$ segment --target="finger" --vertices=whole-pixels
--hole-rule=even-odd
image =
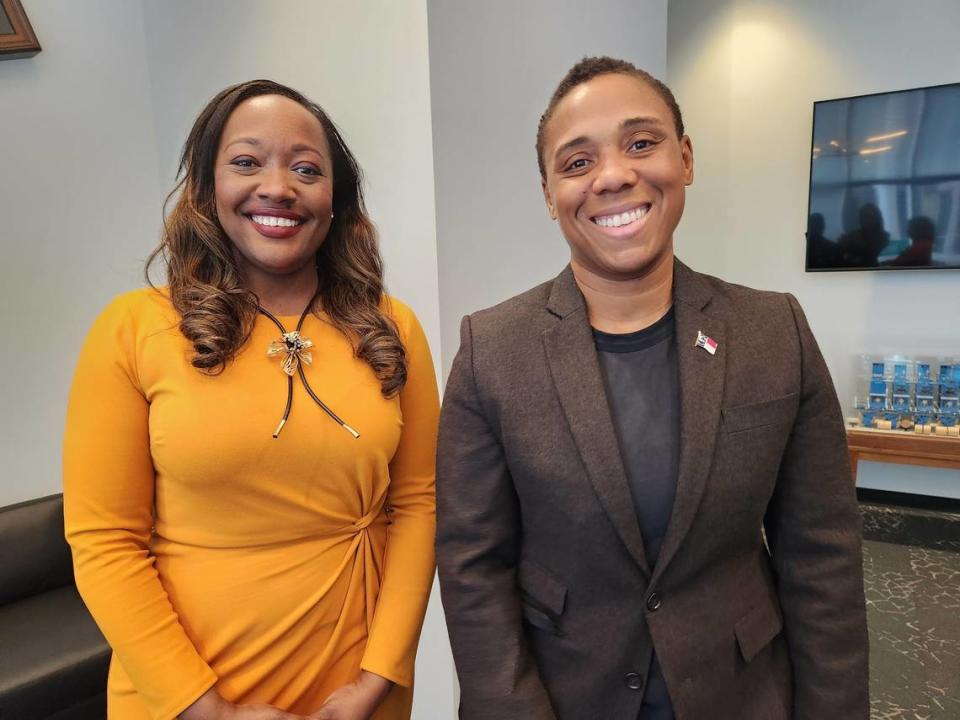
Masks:
[[[237,720],[304,720],[303,716],[292,714],[269,705],[261,704],[254,705],[242,706],[243,713]]]

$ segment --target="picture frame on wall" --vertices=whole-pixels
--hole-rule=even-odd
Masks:
[[[0,60],[23,58],[30,57],[40,52],[41,47],[23,8],[20,0],[0,0]]]

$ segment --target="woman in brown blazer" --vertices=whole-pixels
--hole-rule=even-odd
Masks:
[[[862,720],[868,718],[868,649],[861,563],[861,525],[847,457],[842,417],[829,374],[800,307],[791,295],[751,290],[694,272],[674,258],[672,240],[693,175],[693,154],[674,95],[658,81],[624,61],[591,57],[572,68],[555,93],[541,121],[537,144],[546,204],[571,248],[571,264],[554,280],[462,321],[461,345],[446,387],[439,442],[437,551],[444,605],[462,691],[460,718],[475,720]]]

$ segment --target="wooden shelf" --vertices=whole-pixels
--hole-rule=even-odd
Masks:
[[[857,427],[847,429],[847,441],[854,481],[856,481],[859,460],[953,469],[960,469],[960,438],[937,435],[926,435],[900,430],[881,430]]]

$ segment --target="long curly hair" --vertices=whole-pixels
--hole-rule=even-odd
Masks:
[[[209,374],[219,374],[248,341],[258,310],[258,298],[244,286],[232,244],[218,220],[215,203],[214,163],[224,127],[233,110],[247,99],[262,95],[278,95],[294,100],[314,115],[322,125],[331,150],[333,169],[333,220],[327,236],[317,252],[318,294],[312,312],[325,311],[333,325],[352,340],[356,356],[369,364],[380,382],[383,396],[394,397],[407,380],[406,355],[395,324],[381,307],[384,296],[382,260],[379,253],[376,230],[366,211],[362,187],[362,172],[333,122],[319,106],[293,89],[269,80],[254,80],[225,88],[208,103],[193,125],[182,152],[175,187],[166,198],[165,208],[175,199],[173,208],[166,216],[160,243],[147,259],[145,273],[151,286],[150,268],[159,258],[165,264],[170,298],[180,317],[180,331],[194,346],[193,366]]]

